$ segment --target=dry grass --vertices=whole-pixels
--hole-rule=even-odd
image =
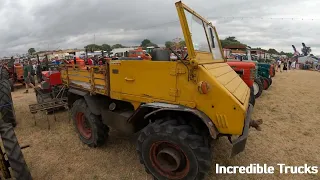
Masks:
[[[274,83],[268,91],[264,91],[262,96],[257,100],[253,116],[255,119],[262,118],[264,122],[261,133],[251,129],[245,152],[229,160],[230,145],[226,139],[221,139],[214,143],[214,157],[213,162],[222,165],[247,165],[254,163],[273,165],[284,163],[288,165],[302,165],[306,163],[314,165],[320,165],[320,138],[319,134],[320,124],[320,97],[320,72],[300,71],[296,70],[285,73],[278,73],[274,79]],[[140,165],[136,154],[134,141],[115,132],[111,132],[110,137],[106,145],[100,148],[92,149],[81,143],[74,130],[72,122],[69,122],[67,111],[56,114],[58,122],[53,121],[53,116],[49,116],[51,124],[51,130],[47,129],[46,118],[44,114],[36,114],[37,126],[34,126],[34,119],[28,110],[28,104],[36,102],[34,93],[23,94],[24,90],[20,89],[13,93],[13,96],[18,124],[16,132],[21,145],[29,144],[33,147],[23,150],[24,155],[34,179],[44,180],[57,179],[109,179],[116,180],[135,179],[142,180],[152,178],[144,172],[144,168]],[[277,173],[273,175],[215,175],[214,168],[207,179],[278,179],[320,179],[319,173],[315,175],[281,175]]]

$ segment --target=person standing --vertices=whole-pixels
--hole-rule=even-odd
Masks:
[[[289,61],[289,65],[288,66],[289,70],[291,70],[292,62],[290,58]]]
[[[287,68],[288,62],[285,60],[283,64],[283,71],[287,71],[288,67]]]
[[[31,61],[26,61],[23,67],[23,72],[25,73],[23,73],[25,85],[26,85],[26,91],[23,93],[28,93],[28,89],[30,85],[31,88],[34,88],[34,86],[31,82],[32,74],[31,76],[32,68]]]

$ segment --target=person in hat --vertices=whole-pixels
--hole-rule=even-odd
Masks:
[[[31,88],[35,88],[33,84],[31,82],[32,74],[31,76],[32,68],[31,61],[25,61],[23,68],[23,72],[24,80],[26,87],[26,91],[23,93],[28,93],[29,85]]]

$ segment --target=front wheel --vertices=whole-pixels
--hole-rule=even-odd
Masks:
[[[264,88],[262,83],[260,79],[258,78],[257,77],[254,81],[253,86],[254,94],[255,98],[259,98],[261,96],[263,89]]]
[[[270,87],[272,84],[272,78],[268,78],[270,86],[269,84]]]
[[[267,90],[269,88],[270,84],[268,78],[262,77],[261,76],[261,80],[263,84],[264,90]]]
[[[14,131],[11,125],[7,123],[5,123],[1,120],[0,130],[1,138],[5,152],[9,162],[9,164],[13,172],[13,177],[17,179],[17,180],[21,179],[26,180],[32,180],[32,178],[29,170],[26,163],[16,136]]]
[[[137,150],[140,159],[140,163],[145,165],[146,171],[156,179],[176,179],[174,180],[183,179],[191,180],[196,179],[203,179],[207,172],[211,166],[211,152],[209,146],[209,144],[205,143],[204,137],[199,135],[194,132],[191,126],[178,124],[177,120],[169,119],[167,120],[159,120],[150,124],[142,130],[137,142]]]
[[[79,135],[81,141],[91,147],[95,147],[103,145],[108,136],[109,128],[105,125],[102,122],[99,116],[94,115],[90,110],[84,99],[79,99],[74,102],[71,112],[72,110],[72,115],[74,124]]]
[[[254,88],[252,87],[250,87],[250,100],[249,101],[251,105],[252,103],[253,107],[255,105],[255,101]]]
[[[15,112],[11,95],[11,86],[9,80],[0,80],[0,95],[1,93],[0,100],[0,107],[1,117],[5,123],[11,123],[13,127],[15,127],[17,123],[16,122]]]

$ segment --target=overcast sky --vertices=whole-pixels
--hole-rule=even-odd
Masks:
[[[157,44],[162,44],[166,41],[178,37],[182,37],[182,33],[179,25],[178,18],[174,4],[174,0],[77,0],[0,0],[0,56],[26,52],[29,48],[34,47],[37,51],[50,49],[50,50],[66,48],[82,48],[89,43],[103,44],[101,43],[113,44],[120,43],[124,45],[139,45],[142,40],[146,38]],[[253,47],[270,48],[275,48],[280,51],[292,52],[292,43],[301,51],[301,42],[312,48],[312,53],[320,55],[320,0],[314,0],[295,1],[289,0],[185,0],[183,2],[213,23],[216,27],[221,39],[230,36],[235,36],[240,41]]]

